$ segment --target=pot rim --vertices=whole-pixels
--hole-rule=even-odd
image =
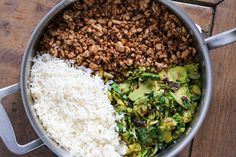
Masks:
[[[201,101],[201,105],[198,108],[198,114],[195,118],[190,127],[186,132],[184,136],[183,134],[177,141],[177,143],[171,145],[165,150],[158,154],[158,156],[170,156],[170,157],[174,156],[182,150],[193,138],[201,126],[206,115],[209,107],[211,98],[212,90],[212,75],[211,64],[206,44],[199,31],[189,16],[184,12],[173,4],[173,2],[166,0],[156,0],[166,6],[181,20],[188,29],[196,41],[195,42],[198,46],[201,51],[203,58],[203,64],[205,68],[205,72],[206,76],[205,81],[206,82],[204,93]],[[78,0],[63,0],[52,8],[42,19],[36,27],[33,32],[30,38],[23,57],[21,68],[20,80],[21,92],[23,102],[26,113],[31,124],[37,134],[44,143],[46,145],[55,153],[59,156],[69,156],[67,152],[62,148],[50,139],[45,133],[45,132],[40,125],[37,118],[33,112],[29,102],[29,91],[27,81],[28,80],[27,69],[30,68],[31,62],[29,59],[34,49],[35,44],[38,40],[43,30],[47,25],[57,14],[68,6],[72,4]]]

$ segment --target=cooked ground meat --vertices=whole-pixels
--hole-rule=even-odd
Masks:
[[[140,67],[145,67],[152,72],[159,71],[165,68],[190,61],[196,53],[196,49],[192,45],[192,38],[188,31],[181,21],[165,7],[155,1],[147,0],[87,0],[80,0],[60,14],[48,27],[48,29],[44,34],[38,48],[39,51],[49,53],[57,57],[76,60],[77,64],[96,70],[100,69],[116,76],[121,76],[125,69],[131,70]]]

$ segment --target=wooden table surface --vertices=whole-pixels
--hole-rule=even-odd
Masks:
[[[236,43],[211,51],[210,55],[212,62],[214,82],[212,101],[206,118],[201,128],[193,140],[177,157],[236,157],[236,82],[235,84],[236,76]],[[20,66],[26,44],[34,28],[40,20],[59,0],[0,0],[0,88],[19,82]],[[202,27],[205,37],[219,33],[227,30],[236,27],[236,0],[178,0],[177,5],[184,9],[193,19],[197,23]],[[16,93],[4,99],[3,103],[13,125],[18,141],[23,144],[38,138],[30,125],[24,110],[20,94]],[[40,148],[22,156],[25,157],[56,157],[46,146]],[[0,157],[15,157],[17,156],[8,151],[0,139]],[[193,4],[185,4],[190,1]]]

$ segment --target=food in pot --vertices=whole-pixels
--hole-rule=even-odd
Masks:
[[[198,64],[190,64],[183,66],[176,66],[158,73],[148,73],[145,68],[141,68],[134,71],[129,71],[126,75],[126,80],[120,83],[112,82],[110,90],[109,97],[118,113],[125,116],[118,122],[117,129],[121,137],[128,145],[128,151],[126,156],[133,157],[142,157],[146,156],[149,157],[153,156],[158,152],[166,148],[166,146],[174,142],[185,132],[188,125],[192,120],[198,105],[201,95],[201,87],[200,74],[198,70]]]
[[[80,0],[58,15],[56,19],[49,24],[48,28],[42,36],[37,49],[40,54],[34,61],[31,74],[31,90],[35,102],[34,107],[43,125],[51,138],[76,157],[98,156],[105,157],[123,156],[128,157],[152,157],[177,140],[183,134],[194,117],[201,95],[201,76],[199,70],[199,65],[194,59],[196,51],[192,43],[192,37],[180,20],[164,6],[160,5],[157,1],[143,0],[129,0],[125,1],[119,0]],[[91,69],[91,73],[84,72],[81,68]],[[48,84],[48,80],[53,82]],[[72,67],[68,66],[69,62]],[[109,90],[106,90],[107,85]]]
[[[125,154],[127,148],[126,144],[119,139],[118,134],[115,130],[116,126],[116,121],[115,111],[107,96],[107,88],[103,81],[97,76],[91,76],[91,72],[75,68],[63,60],[54,58],[47,54],[41,56],[37,56],[33,59],[34,64],[31,70],[30,85],[30,89],[34,102],[33,108],[34,108],[40,120],[48,135],[63,148],[70,152],[73,156],[82,157],[119,157]]]
[[[76,3],[59,15],[49,27],[43,36],[39,46],[40,52],[47,52],[57,57],[70,59],[74,59],[78,65],[86,66],[94,70],[102,70],[116,76],[121,79],[124,72],[141,67],[144,67],[152,72],[156,72],[169,67],[191,61],[197,50],[192,46],[192,38],[186,28],[178,18],[165,7],[155,1],[145,0],[128,0],[124,1],[120,0],[84,0]]]

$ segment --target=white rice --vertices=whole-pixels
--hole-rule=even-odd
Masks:
[[[70,66],[70,64],[63,60],[57,59],[47,54],[33,58],[34,63],[31,70],[30,87],[32,95],[34,99],[34,108],[41,122],[49,136],[61,146],[74,156],[79,157],[119,157],[124,155],[128,149],[124,142],[119,141],[118,134],[115,130],[116,126],[115,119],[115,111],[108,98],[106,91],[107,89],[102,80],[97,76],[91,76],[90,72]]]

